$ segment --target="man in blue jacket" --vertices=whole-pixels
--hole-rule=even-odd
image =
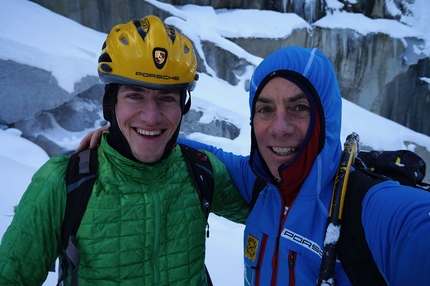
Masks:
[[[269,183],[259,196],[247,220],[244,236],[245,285],[313,285],[317,283],[323,252],[327,220],[335,177],[342,150],[340,134],[341,130],[341,96],[335,72],[329,59],[318,50],[296,47],[287,47],[279,50],[265,58],[255,71],[251,81],[249,102],[251,114],[251,156],[239,156],[196,142],[187,141],[193,148],[209,150],[225,163],[236,185],[245,199],[250,203],[256,176]],[[371,188],[362,201],[362,221],[366,240],[378,268],[388,285],[430,285],[430,273],[430,193],[401,185],[393,181],[386,181]],[[335,266],[336,285],[352,285],[341,264],[338,260]]]

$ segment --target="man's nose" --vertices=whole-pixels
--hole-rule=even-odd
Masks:
[[[159,122],[161,119],[161,111],[156,100],[150,100],[147,101],[140,112],[140,117],[141,119],[149,124],[153,124]]]
[[[295,129],[295,126],[290,114],[285,110],[279,110],[276,114],[275,118],[271,127],[272,127],[272,133],[278,137],[282,137],[289,134],[293,133]]]

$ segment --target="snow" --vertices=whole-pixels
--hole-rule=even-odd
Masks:
[[[102,44],[106,35],[83,26],[67,18],[54,13],[30,1],[22,1],[0,0],[0,11],[9,11],[6,15],[1,18],[0,23],[6,28],[0,29],[0,58],[4,60],[11,60],[23,64],[27,64],[51,72],[57,79],[60,86],[70,93],[74,91],[74,83],[87,75],[98,76],[97,71],[94,67],[94,59],[98,58]]]
[[[363,35],[366,35],[370,33],[381,33],[386,34],[394,38],[412,37],[413,36],[423,38],[425,37],[414,28],[408,26],[396,21],[385,19],[371,19],[362,14],[355,14],[342,11],[336,11],[331,14],[329,14],[325,17],[315,22],[313,25],[332,29],[335,28],[339,28],[339,22],[343,23],[342,28],[345,29],[351,29]]]
[[[73,91],[74,83],[86,75],[97,75],[96,65],[102,44],[106,35],[88,28],[26,0],[0,0],[0,10],[5,15],[0,18],[0,59],[11,60],[43,69],[52,73],[56,78],[60,86],[69,92]],[[255,37],[278,38],[288,37],[294,28],[310,28],[309,24],[294,14],[277,13],[272,11],[242,10],[215,10],[210,7],[202,7],[193,5],[175,6],[152,0],[148,1],[170,12],[172,16],[166,19],[166,23],[176,25],[196,43],[202,40],[210,40],[255,64],[263,60],[248,53],[222,37]],[[234,87],[220,79],[209,69],[210,76],[202,73],[193,95],[192,108],[204,111],[204,116],[199,120],[206,123],[215,118],[222,118],[235,124],[241,131],[239,136],[233,140],[197,133],[191,134],[190,138],[218,146],[225,150],[245,155],[249,154],[250,136],[248,98],[247,92],[243,88],[245,80],[250,78],[251,71],[242,76],[241,83]],[[10,129],[0,130],[0,181],[2,185],[0,192],[0,237],[12,220],[14,206],[17,205],[33,174],[49,157],[40,147],[22,138],[20,130]],[[350,102],[343,100],[343,114],[342,139],[352,132],[357,132],[360,136],[362,144],[378,149],[413,149],[415,145],[404,146],[404,141],[410,141],[430,149],[430,138],[365,110]],[[230,222],[211,214],[210,219],[210,237],[207,241],[207,265],[215,285],[243,285],[242,242],[243,226]],[[407,36],[416,36],[426,39],[428,52],[430,34],[425,33],[430,27],[430,13],[428,13],[428,0],[417,0],[409,7],[418,19],[411,16],[402,19],[403,25],[395,21],[370,19],[362,15],[353,15],[335,10],[340,2],[332,0],[328,3],[334,9],[333,13],[314,24],[319,26],[349,28],[363,34],[380,32],[399,38]],[[86,132],[72,133],[58,127],[45,134],[51,139],[66,147],[76,146]],[[44,285],[55,285],[56,274],[50,273]],[[395,13],[395,7],[392,0],[386,0],[387,6]],[[430,85],[430,78],[419,78]],[[201,50],[201,46],[197,44],[196,50]]]
[[[426,82],[426,83],[430,84],[430,78],[422,77],[419,78],[419,79]]]
[[[338,224],[337,226],[332,223],[330,223],[327,227],[326,235],[325,238],[324,242],[324,246],[330,244],[334,244],[338,241],[340,233],[340,227]]]
[[[321,286],[331,286],[335,285],[335,282],[333,278],[329,278],[328,280],[322,280],[321,282]]]

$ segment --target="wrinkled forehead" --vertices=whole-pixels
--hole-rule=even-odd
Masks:
[[[286,77],[279,76],[273,78],[269,80],[265,86],[261,90],[261,91],[255,98],[256,103],[260,102],[263,103],[271,103],[275,104],[277,102],[281,103],[288,105],[288,103],[294,103],[298,101],[309,101],[307,93],[297,84],[291,80]]]
[[[255,111],[255,106],[257,102],[279,101],[292,102],[297,100],[300,98],[306,98],[309,102],[311,106],[315,106],[315,97],[317,97],[316,91],[312,93],[309,87],[310,83],[306,84],[304,80],[299,78],[294,72],[288,71],[277,71],[266,76],[261,82],[256,91],[251,103],[251,124],[252,126],[252,121]],[[273,88],[272,94],[270,98],[268,97],[269,91],[268,87]],[[280,90],[285,92],[277,92]]]

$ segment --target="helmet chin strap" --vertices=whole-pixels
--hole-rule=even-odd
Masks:
[[[186,90],[182,90],[180,91],[181,101],[181,107],[182,115],[185,115],[189,110],[191,106],[191,92]],[[188,95],[187,93],[188,91]]]
[[[139,161],[133,154],[129,144],[120,129],[117,122],[114,110],[112,112],[112,119],[110,123],[108,141],[109,145],[123,156],[129,159],[134,161],[139,162]]]

